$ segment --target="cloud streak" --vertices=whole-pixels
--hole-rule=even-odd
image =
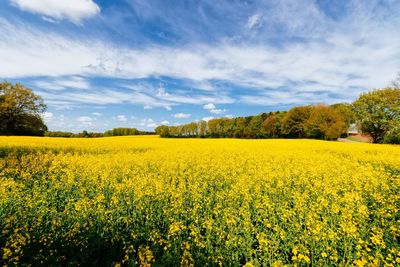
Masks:
[[[306,81],[314,83],[316,89],[329,91],[348,90],[353,87],[362,88],[379,87],[392,78],[400,68],[400,35],[394,33],[398,30],[390,27],[371,27],[369,33],[364,32],[357,35],[332,33],[322,42],[314,42],[289,44],[279,49],[271,46],[239,45],[223,44],[213,47],[205,45],[178,48],[164,47],[154,47],[142,49],[123,48],[95,40],[87,43],[63,37],[54,33],[46,33],[21,24],[15,26],[0,19],[0,56],[7,64],[0,66],[0,76],[10,78],[45,75],[62,76],[75,75],[138,79],[163,76],[200,82],[217,80],[226,82],[232,85],[256,89],[273,88],[278,89],[282,87]],[[177,96],[165,95],[164,99],[177,102],[189,102]],[[62,83],[55,81],[55,89],[63,87]],[[51,84],[39,84],[48,89]],[[313,91],[311,87],[303,89]]]
[[[171,115],[175,118],[183,119],[186,118],[190,118],[191,116],[191,114],[182,113],[179,113]]]
[[[10,2],[15,6],[24,11],[38,14],[43,15],[43,19],[50,22],[54,22],[54,20],[62,20],[66,19],[78,25],[83,19],[89,18],[94,16],[100,12],[100,7],[96,3],[91,0],[11,0]]]

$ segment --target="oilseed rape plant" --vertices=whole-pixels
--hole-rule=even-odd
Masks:
[[[162,139],[155,136],[86,139],[39,138],[33,137],[0,137],[0,241],[1,265],[81,265],[114,266],[372,266],[400,266],[400,146],[341,143],[311,140],[171,139]]]

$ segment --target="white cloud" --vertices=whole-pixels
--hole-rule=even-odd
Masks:
[[[165,120],[161,122],[161,125],[168,125],[171,123],[169,121]]]
[[[35,84],[38,88],[59,91],[57,90],[72,89],[88,89],[90,88],[90,84],[87,80],[87,79],[77,76],[73,76],[71,77],[51,78],[49,79],[36,81]]]
[[[146,127],[150,128],[154,128],[158,126],[156,123],[149,123],[151,124],[147,124]]]
[[[217,108],[216,107],[213,103],[209,103],[205,105],[204,104],[203,108],[209,110]]]
[[[160,97],[168,97],[169,95],[170,94],[166,92],[165,88],[164,88],[160,86],[158,89],[157,96]]]
[[[216,114],[221,114],[227,112],[227,110],[225,109],[218,109],[215,104],[211,103],[207,104],[202,107],[207,110],[211,113]]]
[[[158,124],[156,124],[152,118],[144,118],[146,119],[142,119],[140,125],[148,128],[154,128],[158,126]]]
[[[265,10],[259,20],[266,21],[273,20],[294,36],[305,37],[305,41],[285,42],[278,46],[271,45],[267,42],[223,42],[210,45],[188,45],[179,47],[157,46],[142,48],[132,48],[122,47],[96,39],[69,38],[57,33],[16,22],[12,23],[0,18],[0,57],[5,64],[0,65],[0,77],[11,79],[40,76],[83,77],[106,77],[136,79],[142,79],[152,77],[169,77],[182,80],[196,89],[202,89],[202,93],[193,92],[189,95],[172,91],[167,92],[163,87],[155,88],[151,94],[135,91],[131,94],[103,88],[83,93],[69,91],[58,94],[46,92],[45,99],[47,103],[61,107],[68,107],[73,103],[106,104],[128,103],[167,108],[181,103],[203,105],[208,103],[223,104],[233,103],[237,100],[230,96],[232,88],[239,87],[244,95],[237,97],[240,102],[268,105],[276,103],[299,101],[320,97],[317,93],[323,91],[330,100],[340,96],[342,100],[350,100],[361,91],[386,86],[400,69],[400,40],[398,19],[374,19],[374,12],[369,13],[359,8],[354,9],[348,19],[337,21],[328,18],[312,4],[308,4],[306,10],[299,10],[300,2],[291,7],[281,3],[275,13]],[[281,97],[270,99],[275,94],[269,94],[270,90],[278,92],[288,92],[291,97],[285,100]],[[248,18],[249,26],[256,27],[257,16]],[[301,12],[300,16],[289,20],[297,11]],[[227,86],[213,86],[215,81]],[[57,90],[65,88],[61,84]],[[262,27],[266,27],[267,23],[262,23]]]
[[[47,127],[48,125],[49,130],[55,130],[70,131],[71,129],[69,128],[70,124],[65,116],[66,115],[61,114],[57,116],[56,117],[53,113],[49,112],[50,113],[53,115],[50,115],[51,118],[47,120],[45,119]]]
[[[85,116],[81,116],[79,117],[78,117],[77,121],[82,125],[86,127],[91,127],[95,124],[93,124],[93,119],[91,117]]]
[[[92,122],[93,119],[87,116],[80,116],[79,118],[78,116],[78,121],[82,123]]]
[[[191,116],[191,114],[179,113],[172,115],[174,118],[190,118]]]
[[[202,120],[204,121],[208,121],[214,119],[214,117],[212,116],[208,117],[203,117]]]
[[[327,104],[331,104],[340,102],[344,102],[341,95],[335,96],[330,96],[328,92],[317,92],[289,91],[271,91],[259,95],[253,96],[241,96],[240,98],[241,102],[252,105],[274,106],[281,105],[307,104],[315,104],[323,102]],[[344,96],[350,99],[355,99],[360,92],[359,90],[355,90],[344,94]]]
[[[115,91],[108,89],[101,88],[97,88],[97,90],[85,91],[72,91],[74,90],[51,92],[47,91],[43,91],[37,90],[37,93],[41,95],[49,105],[53,106],[57,109],[63,107],[67,108],[76,107],[83,103],[88,104],[102,105],[127,103],[132,104],[141,104],[152,103],[152,106],[159,107],[166,107],[171,105],[175,105],[174,103],[164,102],[154,98],[144,93],[136,92],[131,92]]]
[[[357,87],[366,89],[385,86],[400,68],[400,62],[395,59],[400,57],[400,37],[390,25],[381,28],[371,27],[370,32],[356,33],[334,32],[327,35],[324,42],[313,41],[306,43],[288,44],[281,48],[265,46],[250,46],[222,44],[211,47],[206,46],[188,47],[176,49],[168,47],[151,47],[143,50],[120,48],[94,40],[86,42],[69,39],[52,32],[45,32],[20,24],[12,24],[0,19],[0,58],[9,64],[0,65],[0,76],[7,78],[50,75],[57,76],[92,75],[134,79],[146,78],[154,76],[163,76],[196,81],[221,80],[234,85],[261,90],[268,88],[278,89],[282,87],[288,87],[299,82],[312,81],[315,90],[342,91]],[[195,104],[202,103],[233,103],[233,99],[225,95],[223,89],[219,95],[193,95],[189,96],[167,93],[165,89],[146,97],[149,101],[139,101],[148,105],[156,98],[165,103],[169,102]],[[110,102],[97,91],[96,98],[103,102]]]
[[[167,101],[174,103],[197,104],[195,105],[200,104],[207,103],[211,101],[222,104],[233,103],[234,101],[231,97],[224,95],[224,92],[220,92],[219,94],[215,93],[216,94],[192,94],[188,95],[176,94],[169,94],[169,96],[161,98],[160,100]]]
[[[246,24],[246,28],[251,29],[260,25],[262,17],[262,14],[258,13],[256,14],[255,14],[249,17]]]
[[[52,112],[45,112],[41,114],[41,115],[44,121],[45,120],[47,122],[51,121],[53,117],[54,116]]]
[[[143,108],[143,109],[148,110],[148,109],[152,109],[152,106],[148,105],[145,105]]]
[[[112,118],[115,120],[121,122],[126,122],[127,120],[126,116],[124,115],[118,115]]]
[[[221,114],[227,112],[227,110],[225,109],[210,109],[209,111],[214,114]]]
[[[12,5],[16,6],[22,10],[27,11],[33,13],[44,15],[42,18],[47,21],[54,22],[54,20],[68,20],[76,24],[78,24],[84,19],[94,16],[100,12],[100,8],[94,1],[90,0],[11,0]]]
[[[102,116],[102,113],[98,112],[93,112],[92,115],[97,116]]]
[[[50,23],[56,24],[59,22],[55,20],[45,16],[40,17],[45,21],[49,22]]]

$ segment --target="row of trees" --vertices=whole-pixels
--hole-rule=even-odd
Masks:
[[[220,118],[207,121],[194,122],[178,126],[160,126],[156,128],[156,133],[163,137],[203,137],[222,138],[226,137],[241,138],[310,138],[330,140],[346,135],[350,125],[355,123],[362,132],[370,135],[374,143],[400,143],[400,88],[393,87],[361,94],[359,98],[352,104],[342,103],[331,105],[315,105],[294,107],[287,112],[276,112],[264,113],[254,116],[231,118]]]
[[[90,138],[103,137],[103,133],[89,132],[85,130],[83,132],[79,133],[75,133],[63,131],[48,131],[44,133],[44,136],[47,137],[56,137],[75,138]]]
[[[156,128],[156,133],[163,137],[188,137],[237,138],[316,138],[329,140],[336,139],[345,133],[350,123],[354,122],[354,115],[348,104],[338,104],[333,106],[320,105],[312,106],[302,106],[293,108],[287,112],[276,112],[264,113],[254,116],[231,118],[220,118],[207,121],[193,122],[188,124],[177,126],[160,126]],[[345,109],[346,113],[340,111]]]
[[[59,131],[48,131],[44,133],[44,136],[49,137],[56,137],[77,138],[93,138],[102,137],[119,136],[140,135],[150,135],[155,133],[153,132],[139,131],[138,129],[134,128],[114,128],[114,129],[103,132],[105,133],[97,132],[87,132],[86,130],[80,133],[76,133]]]
[[[375,143],[400,143],[400,74],[392,87],[361,94],[359,98],[351,104],[320,105],[295,107],[286,112],[276,112],[264,113],[254,116],[232,118],[222,118],[205,121],[195,122],[179,126],[160,126],[156,128],[156,133],[163,137],[224,137],[247,138],[313,138],[329,140],[333,140],[345,134],[351,123],[356,123],[361,132],[369,134]],[[134,128],[117,128],[101,133],[90,133],[86,131],[78,134],[66,132],[47,132],[47,128],[40,115],[47,109],[42,98],[20,84],[13,84],[6,82],[0,82],[0,135],[29,135],[67,137],[92,137],[152,134],[152,132],[142,132]]]

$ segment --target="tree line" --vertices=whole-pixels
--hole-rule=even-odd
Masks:
[[[176,126],[161,125],[154,130],[162,137],[242,138],[307,138],[331,140],[346,136],[350,125],[356,124],[361,132],[369,134],[374,143],[400,143],[400,87],[391,87],[361,94],[357,100],[352,103],[340,103],[328,106],[324,104],[292,107],[289,111],[280,111],[265,113],[253,116],[230,118],[219,118]]]
[[[112,130],[108,130],[103,133],[101,132],[89,132],[85,130],[84,131],[80,133],[76,133],[60,131],[46,131],[43,136],[50,137],[55,137],[76,138],[91,138],[104,137],[119,136],[140,135],[151,135],[155,132],[141,131],[135,128],[113,128]]]
[[[154,130],[162,137],[194,137],[233,138],[312,138],[328,140],[334,140],[341,136],[345,136],[351,124],[356,124],[360,131],[369,135],[374,143],[400,143],[400,74],[390,87],[361,94],[353,103],[341,103],[328,106],[324,104],[292,107],[289,111],[280,111],[265,113],[253,116],[230,118],[220,118],[207,121],[194,122],[178,126],[159,126]],[[43,99],[19,83],[0,82],[0,135],[30,135],[56,137],[95,137],[154,134],[151,132],[140,131],[134,128],[117,128],[101,133],[83,131],[77,134],[68,132],[48,132],[41,115],[46,109]]]
[[[231,118],[220,118],[197,122],[176,126],[160,126],[156,128],[156,133],[163,137],[199,137],[222,138],[246,138],[250,139],[263,138],[315,138],[329,140],[336,139],[342,135],[345,134],[350,124],[354,122],[354,114],[348,104],[337,104],[332,106],[320,105],[295,107],[287,111],[280,111],[258,114],[260,115]]]

